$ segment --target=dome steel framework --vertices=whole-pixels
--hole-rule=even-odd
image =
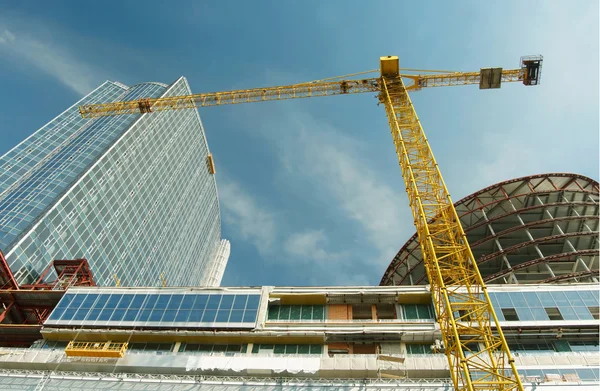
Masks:
[[[600,281],[599,268],[599,184],[595,180],[576,174],[553,173],[518,178],[493,185],[468,196],[455,203],[456,208],[482,275],[486,282],[496,284],[541,283],[596,282]],[[411,237],[394,258],[381,279],[380,285],[415,285],[428,283],[416,234]]]

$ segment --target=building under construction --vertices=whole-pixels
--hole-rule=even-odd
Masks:
[[[64,390],[68,389],[151,390],[325,390],[448,390],[452,384],[429,287],[418,286],[329,287],[130,288],[72,287],[66,292],[49,292],[61,297],[41,330],[43,338],[27,349],[8,347],[0,349],[0,381],[4,388],[24,390]],[[598,347],[598,284],[549,285],[489,285],[489,292],[526,389],[554,390],[557,386],[588,390],[600,385]],[[481,346],[473,343],[466,354],[477,355]]]
[[[486,190],[454,206],[407,92],[432,87],[478,84],[481,89],[498,88],[504,82],[521,82],[527,86],[539,84],[542,56],[522,57],[519,69],[486,68],[476,72],[424,75],[401,75],[397,56],[381,57],[379,77],[363,79],[329,79],[293,85],[193,95],[151,97],[80,106],[83,118],[121,118],[128,115],[155,116],[197,107],[368,92],[374,92],[385,108],[415,222],[422,264],[413,248],[410,262],[394,261],[383,280],[385,286],[357,287],[304,287],[155,288],[74,286],[58,291],[61,297],[38,330],[40,338],[28,348],[10,347],[0,351],[1,383],[13,389],[52,390],[99,388],[117,390],[232,390],[297,389],[382,390],[386,389],[445,390],[553,390],[564,387],[580,390],[595,389],[600,385],[598,348],[599,308],[599,286],[595,283],[597,255],[577,251],[584,247],[597,253],[597,237],[598,183],[579,176],[550,175],[510,181]],[[521,257],[520,249],[535,250],[537,258]],[[473,235],[473,249],[465,239],[465,230]],[[214,162],[209,158],[206,167],[214,174]],[[561,246],[545,246],[561,239]]]
[[[544,174],[509,180],[487,187],[456,202],[455,206],[481,273],[488,284],[564,283],[598,283],[600,254],[598,237],[599,229],[599,183],[593,179],[574,174]],[[416,233],[406,243],[394,258],[381,279],[380,285],[415,285],[428,283]]]

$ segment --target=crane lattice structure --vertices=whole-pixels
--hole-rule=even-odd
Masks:
[[[526,85],[539,85],[543,56],[522,57],[520,68],[509,70],[498,68],[485,68],[475,73],[433,71],[429,75],[401,74],[397,56],[380,57],[380,77],[351,79],[335,78],[292,85],[158,98],[148,98],[132,101],[80,106],[80,113],[85,118],[138,113],[146,114],[159,111],[254,102],[373,92],[377,93],[379,101],[384,105],[411,207],[443,339],[443,349],[448,359],[452,379],[456,390],[524,390],[506,341],[470,247],[449,193],[408,93],[422,88],[479,84],[480,89],[499,88],[503,82],[522,82]]]

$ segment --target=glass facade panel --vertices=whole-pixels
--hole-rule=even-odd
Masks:
[[[65,294],[47,321],[47,325],[68,325],[120,326],[181,327],[200,327],[204,326],[225,327],[253,327],[256,322],[258,308],[260,301],[260,294],[242,294],[238,300],[238,295],[217,293],[178,294],[174,295],[166,294],[106,293],[78,293],[71,291]],[[197,303],[202,309],[195,308]],[[211,309],[207,307],[217,307],[217,309]],[[235,308],[233,303],[238,303]],[[240,303],[244,304],[243,308]]]
[[[53,259],[87,259],[98,285],[106,286],[115,285],[115,274],[124,286],[149,286],[161,284],[160,275],[172,286],[193,286],[218,283],[220,276],[213,275],[218,268],[221,274],[225,267],[217,267],[217,251],[227,261],[229,244],[221,240],[220,216],[215,177],[207,170],[206,161],[209,150],[197,110],[181,110],[148,114],[134,114],[88,119],[81,118],[77,107],[82,104],[131,100],[146,97],[187,95],[191,93],[185,78],[180,78],[169,86],[158,83],[144,83],[131,87],[107,81],[0,158],[0,245],[19,284],[33,283]]]
[[[324,320],[325,306],[323,305],[271,305],[268,310],[268,320],[291,321],[298,321],[305,320],[309,321],[314,320]]]
[[[322,354],[323,349],[323,345],[293,344],[277,344],[273,345],[267,344],[254,344],[252,351],[252,353],[256,354],[260,352],[271,352],[275,354],[288,354],[292,355],[303,354]]]
[[[594,320],[594,307],[589,306],[598,306],[598,291],[566,291],[517,292],[490,292],[490,298],[497,314],[500,320],[540,321],[557,320]],[[513,317],[507,319],[503,313],[505,309],[510,309],[516,311],[518,320]]]
[[[432,306],[427,304],[403,304],[404,315],[404,319],[409,320],[424,319],[422,320],[430,319],[434,319],[434,311]]]

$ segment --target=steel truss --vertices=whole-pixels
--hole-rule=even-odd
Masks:
[[[459,219],[428,142],[401,77],[384,77],[382,79],[382,89],[379,97],[385,108],[408,195],[409,203],[412,211],[427,274],[431,285],[432,295],[444,341],[444,351],[448,359],[455,390],[499,389],[508,390],[523,389],[520,379],[477,266]],[[484,347],[478,352],[473,350],[474,344]],[[491,322],[496,325],[497,335],[492,332]]]

